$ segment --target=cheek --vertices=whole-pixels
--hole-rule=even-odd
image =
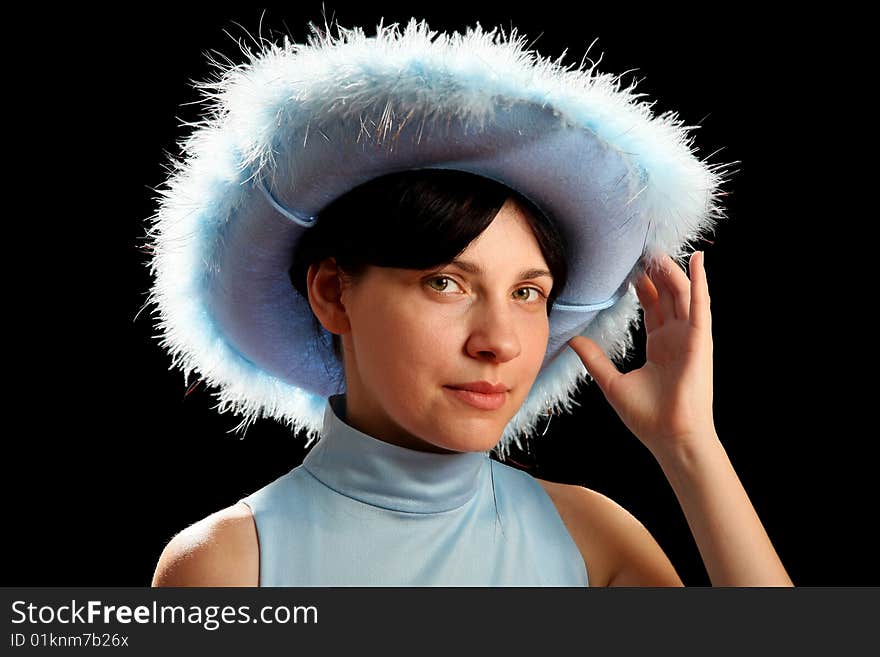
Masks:
[[[399,375],[414,381],[422,379],[434,381],[438,376],[448,375],[449,362],[461,340],[461,320],[436,307],[414,307],[408,312],[398,313],[395,317],[396,330],[389,342],[393,342],[393,350],[402,357],[394,365]]]
[[[520,335],[522,350],[522,366],[529,371],[524,375],[532,378],[536,378],[545,357],[549,335],[549,321],[545,318],[536,318],[529,322],[528,329],[523,331]]]
[[[460,336],[454,335],[454,319],[435,308],[431,309],[417,303],[402,304],[400,299],[374,300],[374,304],[364,313],[359,313],[357,320],[353,325],[353,337],[359,368],[366,382],[384,383],[403,386],[415,383],[422,379],[435,379],[448,358],[449,351]]]
[[[536,321],[533,326],[529,336],[530,347],[534,350],[540,351],[542,355],[546,352],[547,345],[549,338],[550,331],[549,326],[549,321],[545,316]]]

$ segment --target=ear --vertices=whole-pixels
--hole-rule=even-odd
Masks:
[[[349,332],[351,327],[347,313],[342,301],[342,287],[341,283],[342,273],[339,269],[334,258],[330,257],[311,265],[307,273],[307,281],[308,299],[313,312],[324,328],[330,332],[339,335]]]

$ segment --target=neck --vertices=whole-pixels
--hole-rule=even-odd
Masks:
[[[442,453],[417,450],[391,443],[358,430],[345,421],[345,395],[334,395],[326,403],[322,436],[306,456],[303,465],[312,475],[337,492],[359,501],[393,510],[422,513],[446,511],[462,505],[476,494],[484,475],[488,476],[489,458],[487,452],[462,452]]]

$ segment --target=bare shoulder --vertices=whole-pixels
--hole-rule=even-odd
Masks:
[[[164,549],[159,559],[152,582],[153,587],[216,586],[259,586],[259,548],[255,523],[250,508],[241,502],[214,513],[186,528],[173,537]]]
[[[536,478],[550,497],[583,556],[592,586],[679,586],[683,585],[667,556],[644,525],[623,507],[601,493],[582,486],[548,481]]]

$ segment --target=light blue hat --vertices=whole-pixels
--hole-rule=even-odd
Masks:
[[[569,278],[549,315],[550,335],[543,366],[523,405],[507,426],[495,451],[503,459],[512,441],[520,446],[553,411],[570,411],[580,381],[590,380],[582,361],[566,342],[577,334],[593,338],[612,360],[621,361],[633,347],[633,332],[641,315],[633,283],[642,268],[668,255],[680,261],[688,256],[686,245],[712,230],[722,216],[719,165],[710,166],[695,157],[687,130],[672,112],[655,118],[632,88],[620,89],[619,78],[582,68],[565,68],[524,48],[525,38],[472,27],[464,33],[439,34],[412,18],[406,28],[378,25],[376,37],[340,27],[337,38],[313,28],[307,44],[266,44],[244,64],[223,66],[216,80],[200,83],[208,109],[181,146],[185,154],[167,180],[150,230],[153,283],[147,304],[156,304],[161,341],[188,384],[194,370],[208,386],[218,388],[218,410],[244,416],[233,432],[266,415],[306,434],[307,444],[320,436],[327,397],[346,391],[342,364],[334,357],[330,332],[316,342],[310,305],[293,288],[288,275],[295,244],[329,202],[372,178],[407,169],[438,168],[461,170],[497,180],[527,197],[560,227],[569,263]]]

